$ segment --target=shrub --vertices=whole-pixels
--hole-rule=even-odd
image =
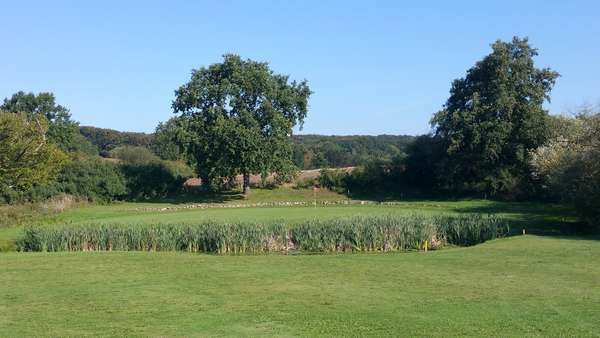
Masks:
[[[118,159],[125,164],[132,164],[136,165],[156,162],[160,159],[147,148],[140,146],[120,146],[110,151],[110,157]]]
[[[434,249],[446,244],[463,245],[471,245],[508,234],[508,224],[497,218],[478,215],[429,217],[423,216],[394,216],[388,215],[325,220],[309,220],[298,224],[237,222],[231,223],[208,221],[202,223],[173,225],[157,224],[148,226],[136,225],[103,224],[73,225],[58,227],[28,227],[17,243],[18,251],[78,251],[101,250],[173,251],[181,251],[226,254],[232,254],[298,251],[310,252],[379,251],[402,251],[419,249],[425,240],[429,241]]]
[[[127,192],[125,180],[117,165],[106,160],[96,158],[75,160],[65,166],[60,173],[56,183],[56,189],[61,192],[76,196],[85,198],[91,201],[98,201],[105,202],[110,201],[124,197]]]
[[[190,168],[179,162],[165,161],[154,162],[138,164],[125,164],[120,167],[126,179],[127,188],[131,197],[136,198],[154,198],[164,196],[182,189],[184,183],[187,178],[192,176],[193,173]]]
[[[303,178],[297,178],[294,182],[294,188],[297,189],[303,189],[310,188],[316,185],[318,183],[317,182],[316,178],[310,177],[307,177]]]
[[[554,127],[556,135],[545,144],[532,152],[531,163],[534,169],[534,177],[542,183],[544,193],[548,196],[554,197],[564,202],[572,203],[583,221],[587,224],[587,230],[594,231],[600,230],[600,161],[600,113],[586,112],[574,118],[556,118]]]
[[[316,181],[321,187],[326,188],[330,190],[337,191],[346,191],[345,179],[347,174],[344,170],[338,169],[322,169]]]
[[[345,181],[346,189],[352,192],[358,192],[363,193],[376,192],[380,191],[383,187],[388,188],[384,190],[390,191],[390,183],[388,177],[390,163],[381,161],[371,161],[363,165],[358,167],[346,176]]]

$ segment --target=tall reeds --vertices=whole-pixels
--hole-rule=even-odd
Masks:
[[[308,252],[381,251],[403,251],[420,249],[426,240],[433,249],[449,244],[465,246],[472,245],[508,234],[507,222],[492,216],[471,215],[457,216],[383,215],[379,216],[365,216],[335,219],[312,219],[299,223],[273,222],[268,223],[207,221],[194,224],[154,224],[150,225],[128,224],[94,224],[59,226],[34,226],[25,228],[23,237],[17,241],[18,250],[23,251],[180,251],[226,254],[249,254],[296,251]]]

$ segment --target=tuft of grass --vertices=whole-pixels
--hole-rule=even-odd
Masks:
[[[17,242],[18,251],[42,251],[47,252],[68,251],[181,251],[226,254],[250,254],[296,250],[304,252],[389,251],[403,251],[420,249],[427,240],[431,248],[437,248],[449,244],[465,246],[473,245],[508,234],[508,223],[496,217],[476,214],[456,216],[392,215],[374,216],[364,216],[334,219],[310,219],[300,223],[270,222],[272,223],[206,221],[193,224],[156,224],[145,226],[134,224],[92,224],[51,227],[30,226],[25,229],[23,235]]]

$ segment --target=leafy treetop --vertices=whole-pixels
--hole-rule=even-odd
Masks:
[[[302,125],[308,109],[308,98],[311,93],[306,81],[298,82],[289,80],[288,76],[273,73],[267,63],[248,60],[242,60],[238,55],[226,54],[222,62],[194,70],[190,81],[175,91],[176,97],[173,103],[174,112],[181,113],[184,120],[182,124],[188,135],[181,143],[186,147],[188,155],[196,165],[198,173],[205,181],[220,177],[231,177],[237,174],[244,174],[244,191],[247,192],[250,174],[262,174],[285,171],[292,167],[290,136],[295,125]]]

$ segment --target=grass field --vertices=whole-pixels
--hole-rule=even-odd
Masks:
[[[600,241],[569,238],[518,236],[467,248],[459,248],[423,253],[384,254],[220,256],[174,253],[4,253],[0,257],[0,336],[237,336],[486,336],[513,337],[536,336],[600,337]]]
[[[362,254],[225,256],[169,252],[0,253],[0,336],[390,336],[581,336],[600,337],[600,240],[562,235],[570,232],[574,218],[570,209],[564,206],[532,203],[511,203],[485,200],[429,201],[396,201],[390,205],[374,204],[221,208],[217,206],[288,201],[313,201],[313,191],[288,189],[256,190],[246,200],[235,194],[137,203],[121,203],[73,208],[59,214],[39,217],[32,223],[44,225],[98,223],[133,223],[140,224],[196,222],[203,219],[265,221],[279,219],[292,222],[313,218],[335,218],[356,215],[407,214],[456,214],[475,213],[494,214],[511,221],[517,234],[524,228],[533,235],[509,237],[466,248],[452,248],[429,252]],[[0,228],[0,242],[8,248],[21,233],[23,225]],[[345,200],[345,196],[321,191],[316,198],[324,202]],[[184,209],[191,203],[209,203],[211,208]],[[165,211],[161,208],[182,208]]]

